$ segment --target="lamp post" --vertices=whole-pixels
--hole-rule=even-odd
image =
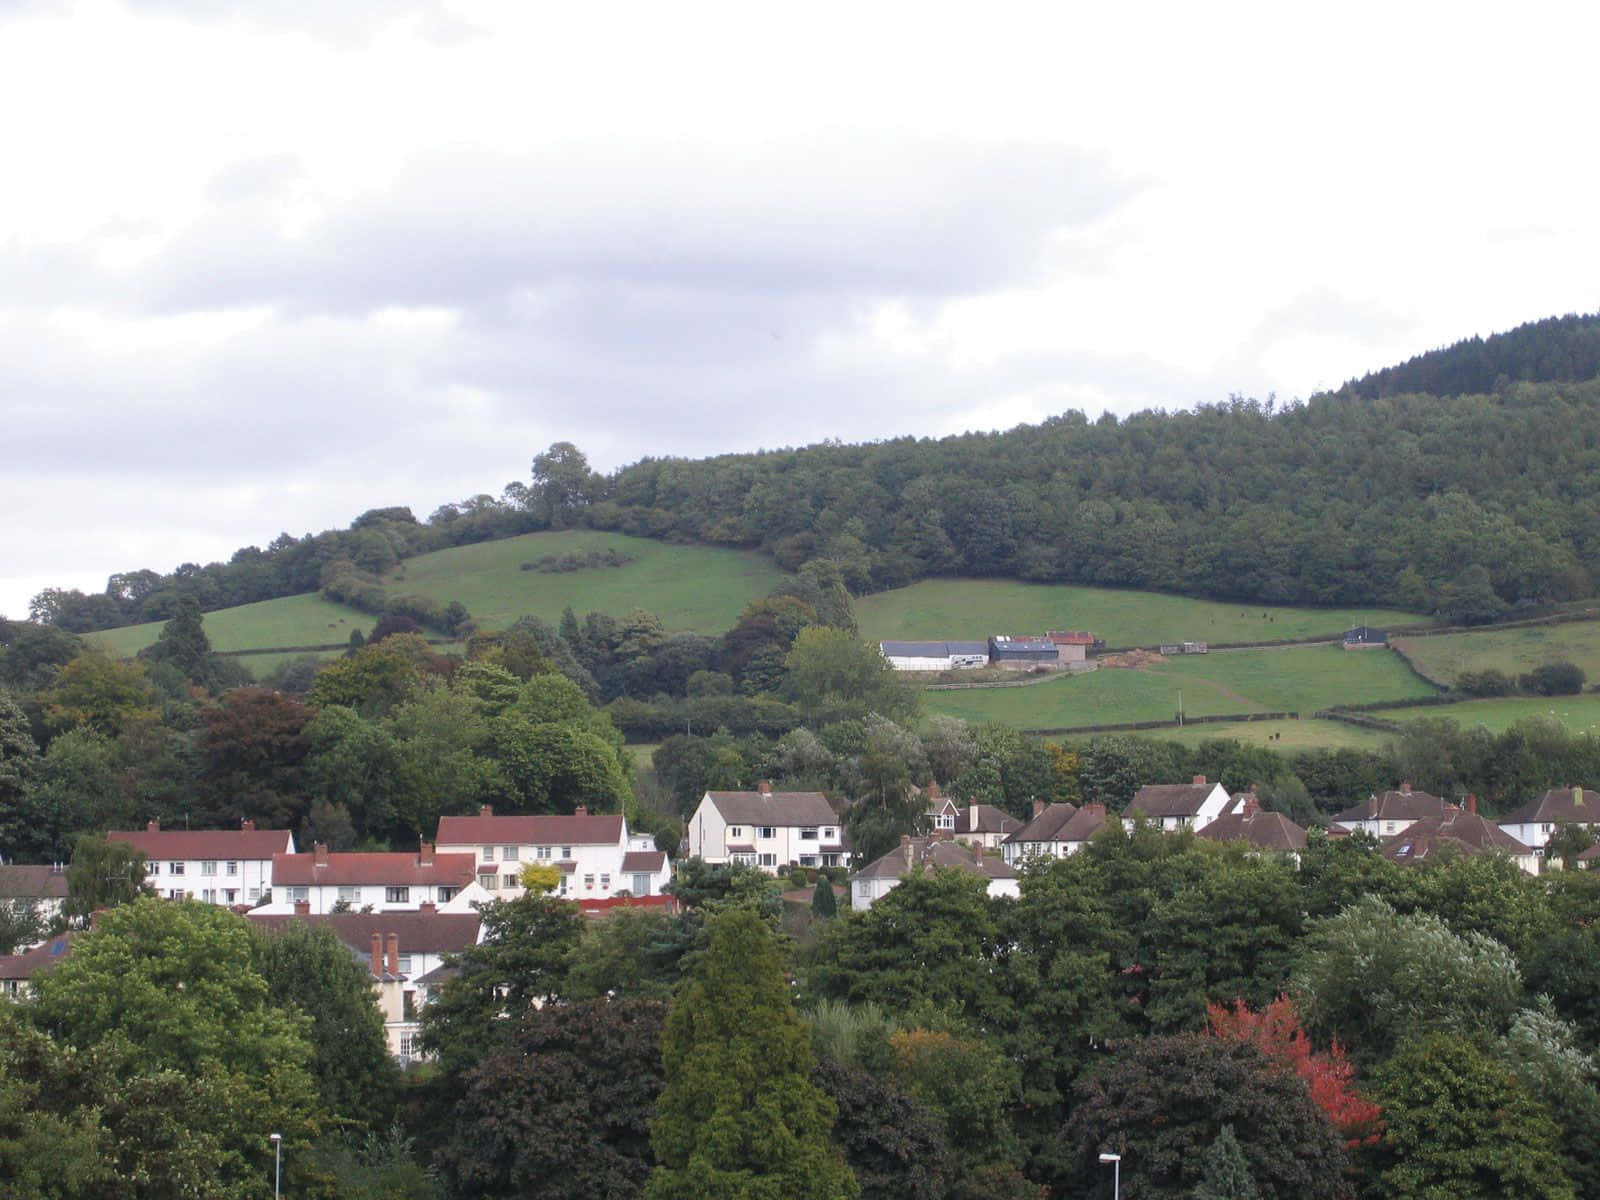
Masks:
[[[281,1156],[282,1136],[279,1132],[270,1133],[269,1139],[274,1146],[275,1164],[274,1193],[275,1200],[281,1195]]]
[[[1113,1165],[1114,1173],[1114,1200],[1120,1200],[1120,1167],[1121,1155],[1116,1153],[1102,1152],[1098,1155],[1098,1161],[1103,1165]]]

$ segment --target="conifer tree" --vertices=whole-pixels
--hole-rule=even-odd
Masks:
[[[710,944],[689,982],[674,1000],[663,1041],[666,1086],[659,1100],[651,1137],[658,1164],[645,1191],[646,1200],[855,1200],[858,1183],[831,1138],[836,1106],[811,1080],[814,1063],[808,1035],[792,1004],[774,933],[754,910],[738,906],[712,919]]]
[[[1259,1195],[1249,1171],[1248,1165],[1231,1125],[1224,1125],[1218,1136],[1204,1154],[1202,1161],[1203,1171],[1201,1179],[1193,1193],[1193,1200],[1258,1200]]]
[[[813,915],[820,918],[830,918],[835,916],[837,912],[837,901],[831,879],[824,877],[818,879],[813,896],[812,907]]]

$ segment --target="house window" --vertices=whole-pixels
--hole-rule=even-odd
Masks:
[[[758,838],[763,839],[772,839],[776,837],[776,831],[775,827],[768,826],[766,827],[759,827],[757,833]]]
[[[519,852],[517,846],[504,846],[501,848],[502,860],[506,862],[515,862],[519,860]]]
[[[818,840],[819,832],[815,826],[810,828],[802,828],[799,833],[800,840]]]
[[[307,901],[309,898],[309,890],[307,886],[293,886],[285,888],[287,899],[291,902],[296,902]]]
[[[486,862],[491,862],[495,861],[495,848],[492,846],[486,846],[481,847],[481,859]]]
[[[858,881],[855,886],[857,899],[864,901],[869,900],[871,895],[871,886],[870,882],[864,881]]]
[[[338,887],[337,897],[340,902],[351,903],[356,902],[359,898],[359,891],[356,886],[342,885]]]
[[[479,885],[487,890],[498,890],[498,875],[493,873],[485,873],[478,876]]]
[[[777,857],[775,853],[760,853],[757,860],[759,866],[775,868]]]
[[[216,860],[202,860],[199,868],[201,876],[216,876],[218,873],[218,864]]]
[[[945,813],[939,814],[936,818],[936,827],[940,829],[953,830],[955,826],[955,820],[952,814]]]
[[[649,896],[651,876],[646,873],[634,873],[631,878],[631,891],[636,896]]]
[[[187,894],[182,888],[168,891],[168,898],[172,900],[183,900]]]
[[[211,903],[216,903],[216,889],[207,888],[202,890],[201,894],[201,898],[204,902]]]
[[[231,906],[237,902],[238,894],[238,889],[229,888],[223,890],[223,895],[224,903]]]
[[[733,862],[737,864],[754,866],[756,863],[756,855],[753,853],[736,853],[731,856]]]
[[[727,833],[730,838],[739,838],[743,836],[743,830],[741,826],[729,826]]]
[[[558,889],[558,895],[565,896],[569,894],[569,877],[564,871]]]
[[[602,890],[609,890],[611,885],[611,877],[609,873],[602,873],[600,876],[600,885]]]
[[[823,827],[822,834],[824,839],[831,841],[836,838],[836,831],[834,827]]]
[[[410,897],[410,888],[406,886],[392,886],[386,888],[385,898],[387,903],[409,903]]]
[[[503,880],[503,886],[507,889],[513,889],[520,886],[520,877],[514,874],[507,874]]]
[[[802,867],[815,867],[819,865],[819,855],[800,855],[799,862]]]
[[[157,861],[149,861],[146,865],[146,872],[148,876],[158,876],[160,873],[160,863]]]
[[[572,848],[569,846],[563,846],[561,849],[561,858],[564,860],[571,860],[573,856],[572,853]]]
[[[552,856],[552,847],[548,846],[539,846],[536,850],[536,858],[541,861],[548,861]]]
[[[397,964],[399,973],[409,975],[412,971],[412,955],[408,954],[399,954],[397,958]]]
[[[402,1066],[409,1064],[413,1057],[413,1035],[409,1033],[402,1033],[399,1038],[399,1051],[398,1058]]]
[[[438,890],[438,899],[441,903],[450,901],[457,893],[459,889],[453,886],[441,885]]]
[[[170,875],[178,876],[185,873],[185,862],[170,862],[168,870]]]
[[[224,868],[224,873],[228,876],[238,876],[238,862],[234,860],[225,861]]]
[[[584,887],[587,889],[593,889],[595,882],[595,876],[592,874],[586,874],[584,877]]]
[[[20,995],[20,981],[15,979],[6,979],[0,982],[0,990],[7,996],[15,997]]]
[[[257,887],[249,888],[248,896],[249,902],[253,904],[259,902],[261,895],[261,889]]]

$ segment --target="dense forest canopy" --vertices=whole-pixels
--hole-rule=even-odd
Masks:
[[[117,574],[101,596],[51,589],[34,598],[32,618],[77,631],[172,617],[186,595],[208,610],[316,589],[374,611],[402,611],[453,635],[466,627],[467,614],[382,592],[381,576],[407,557],[450,546],[549,528],[586,526],[657,538],[762,549],[790,570],[816,558],[834,562],[857,595],[943,574],[1121,586],[1268,603],[1380,604],[1481,621],[1523,607],[1593,595],[1600,515],[1600,316],[1554,319],[1432,353],[1311,400],[1281,406],[1238,398],[1192,410],[1089,418],[1076,411],[1008,431],[735,454],[700,460],[646,459],[605,476],[591,471],[580,449],[562,442],[534,458],[531,481],[441,507],[424,523],[403,507],[372,509],[344,529],[239,550],[229,563]]]

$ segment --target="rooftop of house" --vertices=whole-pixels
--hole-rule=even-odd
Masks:
[[[1093,803],[1077,807],[1067,803],[1049,805],[1024,827],[1006,838],[1007,844],[1016,845],[1048,843],[1063,844],[1077,844],[1089,841],[1110,821],[1118,821],[1118,817],[1109,814],[1105,804]]]
[[[982,833],[1007,834],[1021,827],[1022,822],[1011,814],[993,805],[977,804],[958,809],[955,831],[958,835],[962,833]]]
[[[1195,775],[1190,784],[1174,784],[1146,785],[1137,791],[1125,810],[1128,816],[1139,815],[1158,818],[1191,817],[1198,814],[1204,802],[1213,792],[1218,785],[1208,782],[1205,775]]]
[[[1306,830],[1283,814],[1261,808],[1253,791],[1235,798],[1235,806],[1197,832],[1199,837],[1220,841],[1243,841],[1261,849],[1285,852],[1297,852],[1305,847],[1307,836]]]
[[[1498,851],[1514,857],[1535,854],[1533,849],[1470,809],[1462,809],[1449,804],[1441,816],[1421,818],[1405,830],[1385,840],[1382,850],[1385,857],[1396,862],[1415,862],[1434,856],[1447,845],[1454,846],[1459,852],[1470,854]]]
[[[1500,819],[1499,825],[1545,823],[1554,824],[1574,822],[1600,823],[1600,794],[1593,789],[1579,786],[1548,789],[1543,795],[1523,805]]]
[[[481,918],[477,913],[440,913],[425,905],[421,910],[383,913],[292,914],[268,915],[253,912],[246,915],[249,920],[267,932],[278,932],[292,924],[329,928],[339,941],[364,958],[368,953],[372,936],[386,937],[395,933],[403,953],[432,954],[460,953],[476,944],[480,936]]]
[[[476,857],[469,853],[435,853],[432,845],[425,843],[417,853],[330,853],[324,844],[316,843],[311,853],[273,855],[273,886],[375,886],[444,885],[465,886],[474,881],[476,874]]]
[[[989,640],[990,649],[998,653],[1036,653],[1050,655],[1058,654],[1057,644],[1048,637],[999,635],[993,635]]]
[[[755,791],[708,791],[705,795],[726,822],[733,825],[805,827],[838,825],[839,818],[825,796],[818,792],[773,792],[769,783],[763,780]]]
[[[1046,804],[1040,801],[1035,804],[1034,815],[1030,820],[1008,835],[1004,841],[1010,845],[1025,842],[1046,842],[1058,840],[1057,834],[1079,811],[1079,807],[1067,802]]]
[[[898,879],[913,871],[932,869],[957,869],[980,875],[990,879],[1015,879],[1017,873],[997,855],[984,853],[981,847],[970,847],[947,838],[902,836],[901,845],[850,876],[851,880]]]
[[[881,653],[887,657],[923,657],[934,658],[958,655],[988,655],[988,643],[979,641],[926,641],[893,640],[879,642]]]
[[[1338,822],[1383,821],[1406,820],[1412,821],[1444,815],[1445,803],[1440,797],[1413,789],[1410,781],[1400,783],[1399,788],[1372,795],[1366,800],[1335,815],[1331,820]]]
[[[70,932],[55,936],[38,946],[19,954],[0,956],[0,980],[22,981],[31,979],[37,973],[52,970],[70,950],[75,934]]]
[[[533,814],[521,815],[496,815],[490,805],[481,806],[476,816],[441,816],[437,828],[436,843],[440,845],[510,845],[514,844],[617,845],[622,841],[625,826],[623,815],[590,813],[586,807],[579,806],[572,815]]]
[[[664,851],[629,851],[624,854],[620,870],[624,873],[657,873],[665,869],[668,857]]]
[[[253,821],[244,821],[238,830],[162,830],[158,821],[151,820],[143,831],[114,831],[107,833],[107,840],[132,846],[153,860],[267,860],[279,854],[292,853],[294,846],[291,830],[257,830]]]
[[[11,899],[42,900],[64,899],[67,895],[66,865],[57,863],[34,865],[0,865],[0,898]]]

